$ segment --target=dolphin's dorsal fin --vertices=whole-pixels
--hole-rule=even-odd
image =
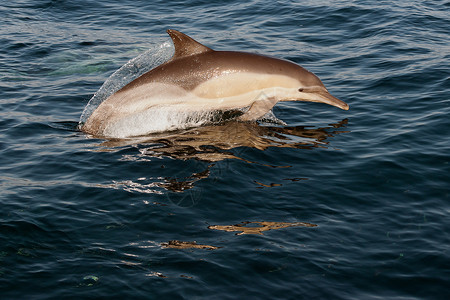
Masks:
[[[199,43],[190,37],[180,32],[175,30],[170,29],[166,31],[170,36],[173,42],[175,49],[174,55],[172,59],[176,59],[178,58],[190,56],[202,53],[213,51],[213,50]]]

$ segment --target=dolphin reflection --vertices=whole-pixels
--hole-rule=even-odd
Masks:
[[[159,188],[170,192],[179,193],[192,189],[198,182],[211,176],[211,168],[225,160],[238,160],[248,163],[252,163],[277,168],[290,166],[274,166],[251,160],[245,157],[246,150],[253,148],[263,151],[271,147],[307,149],[328,147],[329,143],[328,139],[338,134],[349,132],[343,129],[349,121],[345,119],[340,122],[323,127],[315,128],[304,126],[285,127],[275,126],[262,126],[255,123],[245,123],[234,121],[213,125],[194,128],[187,130],[154,134],[143,137],[124,139],[110,139],[100,144],[104,151],[111,151],[115,148],[134,145],[140,152],[134,155],[127,155],[127,160],[136,160],[168,157],[179,160],[195,160],[204,162],[208,165],[201,164],[201,170],[191,171],[186,174],[185,170],[178,170],[174,175],[163,177],[140,179],[135,182],[131,181],[115,182],[116,187],[132,192],[147,193],[162,193],[154,188]],[[170,200],[178,205],[185,200]],[[273,186],[280,186],[280,183]]]
[[[231,121],[221,124],[199,127],[181,131],[169,132],[128,139],[113,139],[103,142],[100,146],[108,148],[120,147],[138,144],[145,147],[140,149],[141,155],[156,157],[169,157],[182,160],[195,159],[208,162],[216,162],[228,159],[238,159],[250,162],[239,156],[245,148],[255,148],[261,150],[265,150],[270,147],[309,149],[316,147],[327,147],[328,143],[327,139],[341,133],[349,132],[340,129],[346,125],[349,120],[345,119],[337,123],[325,127],[315,128],[308,128],[308,126],[281,127],[277,126],[261,126],[256,123],[246,123]]]

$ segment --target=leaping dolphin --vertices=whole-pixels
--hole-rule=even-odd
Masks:
[[[214,113],[240,110],[239,120],[244,121],[256,120],[267,114],[278,101],[307,101],[324,103],[348,110],[349,106],[344,102],[331,95],[317,76],[298,65],[289,61],[256,54],[230,51],[215,51],[199,43],[185,34],[175,30],[166,30],[173,42],[175,49],[173,57],[168,61],[144,74],[128,84],[102,102],[80,127],[83,131],[96,136],[113,137],[123,137],[144,135],[153,132],[183,128],[180,120],[188,121],[197,118],[210,118]]]

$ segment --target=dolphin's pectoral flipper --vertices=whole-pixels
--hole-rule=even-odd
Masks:
[[[276,98],[270,97],[271,98],[265,97],[264,99],[258,100],[254,102],[253,103],[250,107],[248,111],[238,118],[238,120],[243,121],[253,121],[258,119],[264,116],[267,112],[271,110],[272,108],[278,101]]]

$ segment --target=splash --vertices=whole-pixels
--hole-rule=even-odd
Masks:
[[[167,107],[156,107],[128,117],[124,118],[105,128],[104,133],[105,136],[120,138],[125,138],[145,135],[152,133],[170,131],[191,128],[222,121],[221,112],[217,111],[188,111],[181,109],[177,106]]]
[[[79,125],[84,124],[89,117],[98,106],[111,95],[118,91],[124,86],[152,69],[168,60],[172,57],[174,50],[173,44],[167,41],[161,44],[153,46],[148,50],[136,57],[132,59],[111,75],[89,101],[81,115]]]

